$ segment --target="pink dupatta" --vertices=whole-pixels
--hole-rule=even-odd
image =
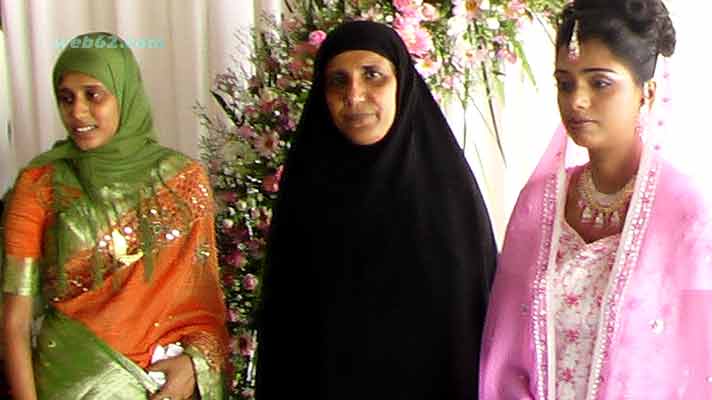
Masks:
[[[629,211],[627,215],[609,284],[604,295],[586,400],[606,399],[685,400],[712,399],[712,205],[690,181],[666,161],[654,135],[646,142]],[[480,373],[480,400],[555,399],[556,376],[553,314],[548,308],[551,292],[547,285],[557,250],[566,196],[567,138],[563,129],[559,129],[534,173],[522,191],[510,220],[495,280],[484,331]],[[653,119],[652,132],[664,127],[663,120]]]

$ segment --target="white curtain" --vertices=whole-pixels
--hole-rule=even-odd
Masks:
[[[51,70],[63,44],[78,34],[91,31],[114,32],[126,40],[138,58],[153,108],[155,121],[162,143],[197,158],[199,140],[202,130],[193,111],[196,102],[214,107],[209,91],[214,76],[243,57],[245,52],[235,34],[250,28],[264,11],[278,14],[281,0],[62,0],[0,0],[3,28],[0,42],[0,89],[0,191],[4,192],[12,182],[19,168],[36,155],[49,148],[54,141],[66,136],[57,112],[51,84]]]
[[[88,31],[111,31],[136,44],[141,40],[160,40],[161,48],[134,48],[142,69],[153,107],[161,142],[196,157],[202,129],[193,111],[196,102],[216,108],[209,91],[214,76],[236,62],[246,62],[246,54],[235,35],[260,21],[262,11],[278,15],[281,11],[281,0],[161,0],[0,0],[4,33],[0,35],[0,72],[0,189],[3,193],[10,185],[20,167],[64,135],[54,101],[50,80],[52,66],[59,52],[58,42]],[[526,51],[536,79],[536,87],[529,82],[518,65],[506,69],[505,103],[497,106],[500,135],[507,163],[505,167],[494,136],[487,129],[476,109],[472,106],[465,112],[458,106],[448,107],[447,114],[454,131],[461,136],[467,120],[467,144],[465,152],[485,196],[492,218],[497,238],[501,242],[509,215],[521,188],[536,164],[558,122],[553,72],[553,47],[550,36],[538,23],[531,23],[522,33]],[[669,0],[669,4],[678,33],[678,48],[674,60],[675,105],[677,125],[674,134],[675,142],[697,149],[698,156],[679,150],[676,157],[691,170],[699,170],[712,141],[702,119],[712,87],[702,55],[707,53],[706,38],[701,27],[712,6],[679,0]],[[486,115],[488,111],[485,102],[477,104]],[[12,129],[11,137],[6,134],[8,124]]]

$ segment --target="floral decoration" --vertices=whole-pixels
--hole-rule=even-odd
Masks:
[[[280,22],[267,18],[261,29],[240,36],[251,47],[250,68],[234,68],[217,75],[212,93],[225,115],[211,115],[204,106],[198,105],[196,111],[207,132],[201,143],[203,161],[207,165],[219,206],[216,223],[222,278],[229,315],[228,325],[232,338],[228,375],[229,399],[249,399],[254,397],[254,380],[256,340],[255,311],[258,307],[261,277],[265,261],[265,246],[287,151],[294,139],[295,129],[310,87],[314,56],[329,30],[345,20],[365,19],[388,23],[399,33],[408,47],[416,66],[441,104],[456,100],[466,105],[477,96],[485,96],[490,101],[502,92],[500,79],[505,63],[520,63],[531,76],[521,44],[517,37],[518,29],[530,21],[551,22],[565,4],[563,0],[287,0],[284,7],[287,12]]]

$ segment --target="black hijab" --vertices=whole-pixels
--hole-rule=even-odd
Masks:
[[[289,154],[271,231],[263,289],[263,304],[259,317],[259,342],[257,368],[257,395],[260,400],[285,398],[342,399],[435,399],[476,400],[480,341],[490,283],[495,268],[496,250],[487,211],[472,173],[440,109],[413,65],[404,43],[391,28],[377,23],[361,21],[342,24],[330,32],[316,56],[313,85],[298,127],[298,137]],[[395,67],[398,85],[396,119],[386,136],[374,145],[353,145],[333,125],[325,99],[325,67],[333,57],[348,50],[370,50],[390,60]]]

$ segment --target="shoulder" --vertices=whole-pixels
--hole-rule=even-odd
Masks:
[[[17,178],[18,184],[19,182],[28,183],[37,183],[42,181],[46,178],[52,176],[52,172],[55,168],[51,164],[35,167],[28,167],[21,170]]]
[[[200,162],[180,152],[168,148],[164,148],[164,155],[161,157],[157,166],[157,172],[163,180],[185,179],[187,178],[198,179],[202,179],[207,176],[205,169]]]
[[[655,202],[667,212],[675,214],[683,220],[689,219],[695,217],[702,218],[712,216],[710,192],[704,189],[701,182],[682,172],[673,165],[663,160],[660,167],[660,174],[656,190],[656,197]]]
[[[14,190],[21,188],[27,188],[38,189],[42,187],[47,187],[51,186],[51,179],[54,168],[51,164],[46,165],[26,167],[20,171],[14,186]]]

